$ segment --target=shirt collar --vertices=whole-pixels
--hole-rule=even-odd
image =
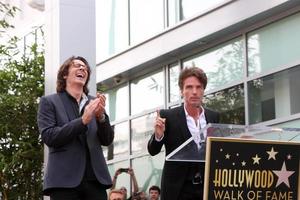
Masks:
[[[82,93],[82,95],[81,99],[79,103],[79,111],[80,113],[82,109],[88,100],[88,98],[86,94],[84,93]]]
[[[201,105],[202,112],[200,114],[199,119],[205,117],[205,110]],[[188,113],[185,107],[186,106],[182,106],[184,107],[185,115],[191,117]]]
[[[74,103],[76,102],[76,103],[79,107],[79,113],[80,113],[84,106],[88,100],[88,99],[87,95],[83,92],[79,103],[78,104],[75,98],[71,95],[69,94],[67,90],[65,90],[66,93],[71,100],[75,102]]]

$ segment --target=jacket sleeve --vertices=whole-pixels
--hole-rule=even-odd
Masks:
[[[148,150],[149,154],[153,156],[158,154],[161,150],[162,147],[164,143],[163,144],[163,140],[159,141],[156,141],[154,132],[153,134],[148,142]]]
[[[105,112],[105,118],[104,122],[101,122],[97,121],[97,134],[100,141],[101,145],[106,146],[110,145],[113,141],[114,137],[114,131],[111,125],[110,124],[109,118],[107,114]]]
[[[82,123],[82,119],[80,118],[75,119],[64,124],[59,125],[57,118],[59,116],[56,112],[64,112],[60,110],[57,110],[54,104],[51,100],[46,97],[41,97],[40,101],[37,118],[38,125],[41,136],[42,141],[49,147],[60,147],[69,143],[76,137],[81,133],[83,133],[87,130],[87,126]]]
[[[166,130],[164,134],[164,135],[162,139],[163,140],[157,141],[155,138],[155,133],[152,134],[148,142],[148,145],[147,146],[149,154],[153,156],[158,154],[158,152],[159,154],[164,143],[166,134]],[[160,116],[164,118],[165,117],[164,114],[163,110],[160,111]],[[167,127],[167,123],[166,121],[166,125]]]

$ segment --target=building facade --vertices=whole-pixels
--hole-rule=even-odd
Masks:
[[[158,155],[152,158],[147,152],[147,142],[153,131],[153,124],[156,110],[176,107],[182,103],[177,83],[180,70],[185,67],[192,66],[202,67],[208,76],[208,84],[205,95],[205,105],[221,113],[221,123],[252,125],[262,125],[300,128],[300,94],[297,89],[300,85],[300,26],[300,0],[151,0],[53,0],[47,1],[28,1],[37,6],[45,6],[45,11],[35,11],[36,24],[45,26],[46,94],[55,92],[56,71],[62,61],[71,55],[81,55],[87,58],[92,65],[97,64],[90,82],[92,94],[97,90],[105,93],[107,97],[107,105],[106,110],[115,129],[114,144],[104,150],[112,177],[118,168],[133,167],[139,186],[142,190],[147,190],[152,185],[160,185],[161,173],[165,156],[164,150]],[[121,174],[118,178],[117,187],[124,186],[131,188],[128,174]],[[22,1],[16,1],[27,10],[28,5]],[[300,136],[295,136],[293,140],[300,141]],[[27,20],[28,24],[32,27],[32,20]]]
[[[136,0],[112,1],[98,0],[96,4],[96,74],[97,90],[102,91],[107,95],[107,110],[115,130],[115,137],[114,144],[105,150],[107,160],[112,177],[116,169],[131,166],[135,172],[140,189],[146,190],[153,184],[160,185],[160,177],[165,156],[163,151],[158,155],[152,158],[147,152],[147,142],[153,131],[153,124],[156,110],[175,107],[182,103],[177,83],[180,70],[185,67],[192,66],[202,67],[208,76],[208,84],[205,94],[205,106],[221,112],[221,123],[249,125],[264,125],[282,127],[293,127],[300,128],[300,94],[297,89],[300,85],[300,42],[298,38],[300,34],[300,1],[272,0],[214,0],[210,1],[188,0]],[[118,178],[117,187],[122,186],[130,187],[129,177],[125,174]],[[300,136],[295,136],[293,140],[300,141]]]

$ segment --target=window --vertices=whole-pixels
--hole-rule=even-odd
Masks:
[[[196,15],[210,10],[219,4],[220,4],[225,1],[223,0],[174,0],[168,0],[168,11],[169,17],[168,15],[169,22],[168,26],[170,26],[174,25],[180,21],[183,20],[187,19]]]
[[[126,84],[124,87],[124,85],[115,89],[109,90],[106,93],[106,99],[107,97],[106,104],[106,111],[109,115],[110,119],[110,121],[113,121],[121,119],[128,116],[129,114],[129,102],[128,87]]]
[[[131,113],[132,115],[150,109],[163,105],[164,101],[164,91],[163,86],[164,80],[162,71],[161,71],[154,73],[133,81],[131,84]]]
[[[161,181],[161,177],[164,160],[165,159],[164,152],[162,152],[157,155],[153,157],[147,155],[142,157],[136,158],[132,160],[132,165],[135,170],[136,168],[135,172],[138,184],[143,183],[145,183],[143,185],[139,185],[143,191],[148,191],[149,186],[155,185],[160,186]]]
[[[202,68],[207,75],[208,79],[208,84],[206,90],[207,91],[224,85],[237,80],[241,80],[243,76],[244,72],[243,67],[244,58],[243,54],[244,48],[243,41],[239,38],[238,38],[209,50],[201,54],[188,59],[184,60],[183,65],[185,67],[190,66],[194,66]]]
[[[147,150],[147,143],[154,131],[154,123],[155,117],[154,113],[150,113],[150,114],[135,119],[131,122],[132,148],[132,154],[143,153],[149,152]]]
[[[200,13],[211,10],[213,8],[217,5],[225,1],[223,0],[184,0],[180,0],[181,4],[180,6],[181,14],[181,20],[183,20],[191,17],[198,13]],[[177,1],[179,0],[174,0]]]
[[[127,120],[126,122],[120,123],[113,126],[115,134],[113,143],[107,147],[103,147],[103,151],[105,156],[107,159],[108,160],[116,159],[117,158],[121,158],[125,156],[129,155],[129,124]]]
[[[212,109],[220,113],[220,123],[235,124],[239,124],[244,125],[245,123],[245,117],[244,92],[243,85],[237,85],[237,86],[217,92],[212,94],[206,95],[204,99],[204,106]]]
[[[299,91],[300,83],[300,66],[292,68],[273,74],[267,76],[262,78],[256,79],[248,83],[249,93],[249,114],[250,124],[261,122],[274,119],[288,116],[300,112],[300,95]]]
[[[250,76],[259,73],[278,67],[292,63],[299,60],[300,50],[300,42],[299,38],[300,32],[300,13],[295,15],[291,16],[262,28],[249,34],[247,44],[248,42],[248,71]]]
[[[180,90],[178,84],[178,79],[180,71],[179,65],[177,64],[175,65],[173,65],[168,68],[169,70],[169,102],[175,102],[179,100],[180,100]]]
[[[149,38],[160,32],[164,29],[164,1],[162,0],[130,0],[130,42],[131,44],[135,44],[143,41],[144,40]]]
[[[129,36],[128,32],[129,28],[128,24],[128,1],[118,1],[114,0],[110,1],[104,0],[97,0],[96,3],[96,61],[98,62],[106,58],[111,55],[121,51],[129,46]]]

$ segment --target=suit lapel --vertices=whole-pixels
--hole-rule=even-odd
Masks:
[[[178,109],[177,117],[180,125],[180,131],[185,141],[191,137],[191,134],[188,128],[187,124],[186,117],[183,105]],[[205,116],[207,124],[210,123],[215,123],[215,121],[214,117],[209,109],[205,109]]]
[[[58,93],[58,95],[60,98],[62,104],[63,104],[62,108],[64,109],[69,121],[73,120],[74,118],[73,108],[72,107],[70,103],[68,103],[69,100],[66,93],[64,92],[62,93]]]
[[[184,139],[184,141],[185,141],[191,137],[191,134],[188,128],[187,124],[186,117],[183,105],[178,109],[177,117],[178,115],[178,123],[179,121],[181,131],[180,131]]]
[[[213,123],[214,121],[211,111],[207,109],[205,109],[205,116],[207,124],[209,123]]]
[[[74,112],[78,112],[78,111],[73,109],[75,108],[71,105],[70,100],[66,93],[64,92],[60,93],[58,93],[60,101],[63,106],[62,105],[62,109],[64,109],[69,121],[73,120],[79,117],[79,112],[78,115]],[[86,139],[85,135],[81,134],[78,138],[80,142],[84,145],[86,145]],[[88,130],[90,130],[89,126],[90,127],[92,123],[89,123],[88,126]],[[89,99],[90,101],[90,98]]]
[[[97,128],[97,123],[95,119],[96,118],[93,118],[90,123],[87,124],[88,129],[86,133],[86,135],[87,145],[90,147],[94,145],[92,145],[95,141],[93,135],[94,137],[94,132],[91,130],[96,130]],[[88,100],[87,104],[92,100],[90,96],[88,96]]]

